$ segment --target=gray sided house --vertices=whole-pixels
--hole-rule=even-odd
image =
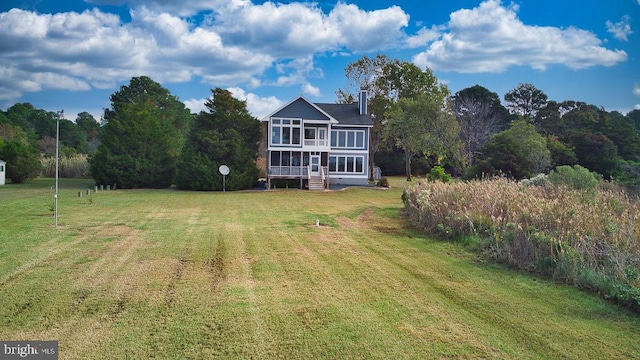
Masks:
[[[5,185],[6,180],[6,162],[1,160],[0,161],[0,185]]]
[[[359,103],[352,104],[313,103],[300,96],[261,120],[268,123],[267,136],[266,172],[269,189],[273,179],[299,179],[302,186],[306,186],[311,190],[323,190],[331,184],[364,185],[368,184],[369,133],[373,124],[371,117],[367,112],[367,94],[364,90],[359,93]]]

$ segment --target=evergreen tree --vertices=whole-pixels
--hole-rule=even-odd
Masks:
[[[516,87],[505,94],[504,98],[507,104],[506,107],[514,114],[520,115],[529,121],[530,121],[536,117],[538,111],[547,104],[548,98],[544,92],[538,89],[534,85],[527,83],[521,83]]]
[[[91,153],[95,151],[100,142],[99,137],[100,139],[101,129],[100,125],[92,115],[87,112],[82,112],[77,115],[76,122],[78,128],[83,132],[87,142],[86,152]]]
[[[223,189],[223,179],[218,170],[221,165],[227,165],[231,172],[226,178],[226,190],[236,190],[251,187],[259,175],[256,162],[261,134],[261,129],[259,121],[250,115],[246,108],[246,102],[235,99],[229,91],[217,88],[212,91],[212,98],[205,103],[208,112],[201,112],[196,118],[184,148],[177,164],[175,182],[178,189],[206,191]]]
[[[191,118],[191,114],[179,100],[159,84],[147,77],[132,78],[128,86],[122,86],[119,91],[111,95],[111,109],[106,109],[104,115],[104,138],[97,150],[90,158],[91,174],[98,184],[108,184],[117,183],[120,188],[164,188],[171,185],[175,172],[175,162],[179,155],[184,142],[184,134]]]
[[[602,175],[607,179],[611,179],[611,175],[618,167],[620,160],[618,156],[616,145],[605,135],[597,133],[585,132],[580,132],[571,136],[570,141],[573,147],[578,160],[578,164]]]

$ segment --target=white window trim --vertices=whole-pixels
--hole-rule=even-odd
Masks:
[[[362,155],[347,155],[344,154],[340,155],[329,155],[329,170],[330,174],[351,175],[361,175],[366,173],[366,169],[367,165],[365,161],[366,161],[366,156]],[[348,164],[347,158],[353,158],[353,162],[354,170],[353,172],[347,172],[347,162]],[[339,162],[338,158],[344,158],[344,166],[343,171],[338,171],[342,169],[337,169],[337,165]],[[357,162],[356,158],[362,159],[362,171],[358,172],[356,170],[356,166]],[[336,169],[332,171],[331,164],[331,159],[335,157]]]
[[[301,118],[282,118],[278,117],[276,118],[272,118],[269,124],[269,145],[275,147],[301,147],[304,139],[303,128],[303,122]],[[280,127],[280,143],[273,143],[273,133],[274,121],[278,121],[279,123],[274,125]],[[284,126],[290,128],[291,142],[290,144],[282,144],[283,134],[284,134],[283,129]],[[294,127],[300,129],[298,142],[297,144],[293,143],[293,131]],[[284,121],[289,121],[289,124],[283,124]],[[294,122],[299,122],[295,125]]]
[[[344,129],[332,129],[329,137],[330,145],[332,149],[354,149],[361,150],[367,148],[366,143],[366,130]],[[354,147],[349,147],[348,144],[349,133],[353,133],[354,143]],[[344,133],[344,138],[345,142],[344,146],[339,146],[340,133]],[[357,135],[358,133],[362,134],[362,146],[358,146],[357,141]],[[333,135],[334,131],[336,134],[336,142],[335,147],[332,143]]]

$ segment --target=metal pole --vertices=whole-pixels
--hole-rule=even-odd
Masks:
[[[226,192],[226,175],[223,175],[223,192]]]
[[[59,168],[59,124],[60,118],[64,116],[64,110],[61,110],[58,114],[56,122],[56,166],[55,179],[54,210],[54,224],[57,229],[58,223],[58,202]]]

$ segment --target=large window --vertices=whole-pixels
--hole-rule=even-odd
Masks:
[[[301,120],[281,119],[272,119],[271,124],[271,145],[300,145],[301,141]]]
[[[324,147],[328,146],[327,131],[328,131],[326,127],[316,127],[307,125],[304,129],[304,145],[314,147]]]
[[[365,148],[364,137],[365,132],[362,130],[332,130],[331,135],[331,147],[336,148],[342,148],[363,149]]]
[[[308,161],[308,154],[305,153],[306,159],[303,159],[302,152],[280,151],[270,151],[270,166],[301,166],[303,161]]]
[[[358,174],[364,173],[364,156],[329,156],[329,171],[333,173]]]
[[[305,130],[305,139],[315,140],[316,138],[316,128],[310,127],[306,127]]]

